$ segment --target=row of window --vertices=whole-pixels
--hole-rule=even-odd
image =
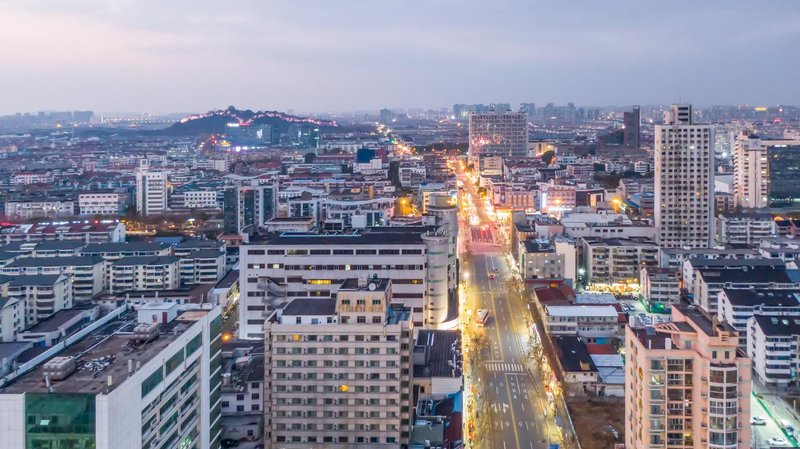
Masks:
[[[268,250],[258,249],[248,249],[248,255],[286,255],[290,256],[305,255],[396,255],[421,255],[425,252],[421,249],[379,249],[322,249],[292,249],[284,250],[272,249]]]
[[[299,443],[303,442],[310,443],[318,443],[318,438],[313,436],[303,437],[297,435],[291,436],[278,435],[275,440],[278,442],[288,442]],[[350,439],[346,436],[334,437],[330,436],[322,437],[322,443],[348,443]],[[381,443],[380,438],[376,437],[355,437],[353,440],[357,443]],[[386,437],[384,442],[392,444],[397,443],[397,439],[394,437]]]

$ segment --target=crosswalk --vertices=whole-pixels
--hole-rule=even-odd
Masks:
[[[523,372],[524,370],[523,365],[514,363],[486,363],[488,370],[492,372]]]

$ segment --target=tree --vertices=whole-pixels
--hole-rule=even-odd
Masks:
[[[399,173],[399,161],[391,161],[389,165],[388,174],[388,178],[397,189],[402,189],[402,184],[400,180]]]
[[[307,164],[313,163],[316,158],[316,154],[312,152],[311,152],[304,154],[304,162]]]

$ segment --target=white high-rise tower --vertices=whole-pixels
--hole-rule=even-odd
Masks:
[[[664,113],[664,124],[655,126],[655,219],[658,243],[663,247],[681,247],[704,248],[709,247],[712,235],[714,199],[713,195],[714,145],[713,127],[711,125],[694,123],[691,105],[673,105],[670,110]]]

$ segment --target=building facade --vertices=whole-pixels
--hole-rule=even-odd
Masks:
[[[671,109],[664,114],[664,125],[655,125],[655,202],[654,213],[657,232],[657,243],[666,248],[687,246],[695,248],[705,248],[710,246],[713,233],[713,208],[714,133],[711,125],[694,123],[691,105],[673,105]]]

